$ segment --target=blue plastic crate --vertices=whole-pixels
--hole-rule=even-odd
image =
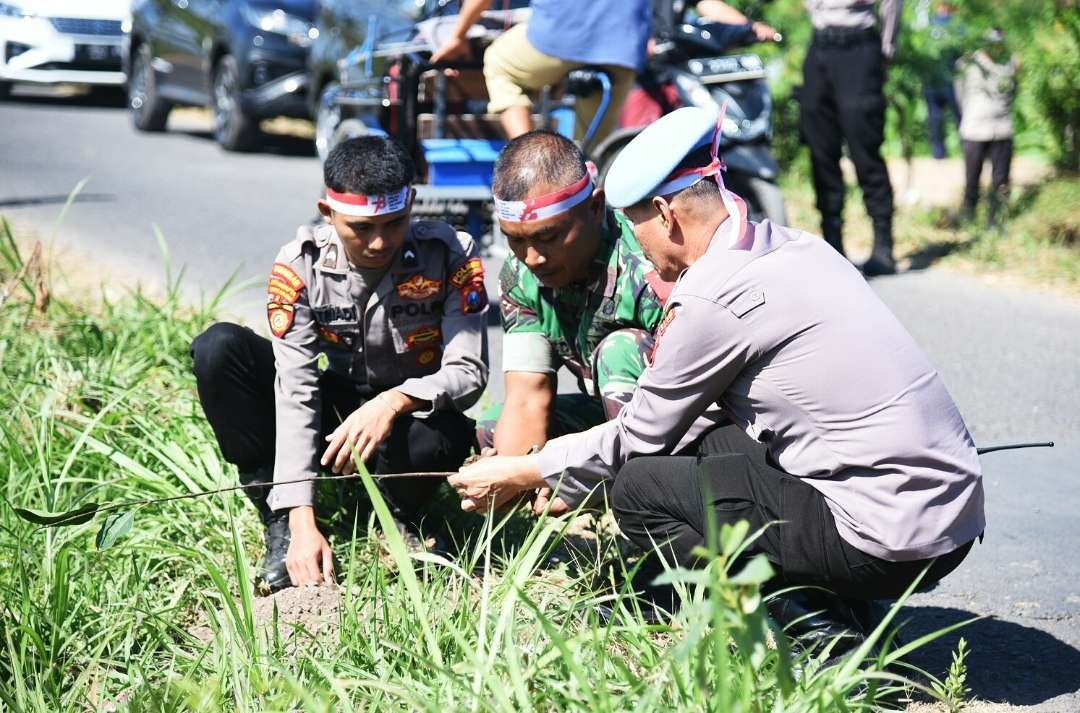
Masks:
[[[506,142],[501,140],[469,139],[426,139],[422,143],[425,158],[429,169],[429,185],[456,186],[490,186],[494,164],[498,153]]]

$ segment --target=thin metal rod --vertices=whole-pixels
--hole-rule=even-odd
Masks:
[[[308,477],[274,482],[257,482],[160,498],[126,501],[101,505],[92,511],[94,515],[126,508],[132,508],[218,494],[251,488],[270,487],[298,483],[332,480],[345,480],[362,478],[359,473],[344,475],[336,475]],[[454,471],[436,471],[434,472],[416,472],[381,474],[370,474],[374,480],[397,478],[446,478],[457,473]],[[49,527],[63,525],[88,513],[73,513],[70,517],[41,527]]]
[[[1033,448],[1050,448],[1054,447],[1054,442],[1049,441],[1047,442],[1038,442],[997,445],[983,448],[978,448],[977,453],[981,455],[993,452],[1007,450]]]

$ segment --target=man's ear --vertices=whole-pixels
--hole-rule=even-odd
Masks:
[[[606,209],[605,202],[605,194],[603,188],[596,188],[592,194],[590,206],[590,210],[594,216],[598,219],[604,215]]]
[[[325,200],[321,199],[317,202],[317,207],[320,214],[328,221],[332,220],[333,214],[333,208]]]
[[[664,197],[656,196],[651,201],[654,208],[659,215],[661,224],[670,238],[675,228],[675,217],[670,203]]]

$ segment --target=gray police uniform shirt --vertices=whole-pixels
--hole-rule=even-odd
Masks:
[[[668,300],[669,310],[658,331],[653,363],[642,375],[632,399],[615,420],[587,431],[551,440],[539,454],[541,474],[572,505],[591,497],[632,456],[667,454],[694,420],[715,403],[751,436],[766,444],[775,463],[786,472],[804,479],[825,497],[841,536],[855,548],[888,561],[908,561],[942,555],[977,537],[985,527],[980,463],[964,421],[934,367],[903,326],[873,292],[856,269],[817,236],[768,223],[749,223],[738,248],[729,248],[726,234],[738,225],[730,218],[719,227],[705,255],[683,273]]]
[[[415,221],[388,270],[372,286],[370,270],[364,274],[350,266],[343,246],[331,224],[300,228],[296,239],[282,248],[273,267],[268,288],[268,312],[276,369],[275,391],[276,429],[274,482],[317,476],[323,447],[319,379],[323,369],[381,392],[391,388],[430,404],[429,410],[411,414],[421,418],[439,409],[465,410],[477,402],[486,385],[488,370],[486,326],[487,299],[478,247],[467,233],[457,233],[445,222]],[[273,486],[267,500],[273,510],[313,504],[314,484],[309,482]]]
[[[871,28],[878,25],[878,18],[875,13],[875,5],[880,4],[880,28],[882,39],[882,52],[885,57],[891,58],[895,52],[901,19],[902,0],[860,0],[803,0],[814,29],[822,29],[833,27],[860,29]]]

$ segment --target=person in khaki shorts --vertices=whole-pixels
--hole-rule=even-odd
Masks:
[[[532,14],[528,21],[511,28],[492,43],[484,55],[484,72],[490,100],[489,111],[500,114],[504,131],[511,140],[531,130],[532,100],[529,95],[548,85],[556,83],[573,70],[587,65],[602,67],[610,76],[612,83],[612,103],[595,138],[600,140],[615,128],[620,108],[644,62],[651,19],[648,0],[534,0],[531,4]],[[484,10],[490,8],[491,0],[464,0],[458,22],[450,39],[432,55],[432,62],[468,57],[470,51],[466,34]],[[600,97],[597,93],[579,100],[575,137],[582,139],[599,106]]]

